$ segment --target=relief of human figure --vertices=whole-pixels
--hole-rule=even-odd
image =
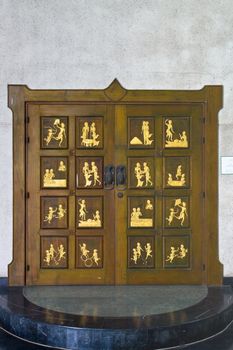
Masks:
[[[48,146],[50,142],[51,142],[54,137],[54,135],[57,133],[51,128],[49,128],[48,131],[47,135],[44,139],[44,140],[46,144],[46,146]]]
[[[47,216],[46,214],[45,217],[44,222],[48,222],[49,225],[56,216],[55,213],[57,212],[57,208],[53,209],[53,207],[49,207],[48,212]]]
[[[171,249],[170,254],[168,255],[166,260],[164,261],[172,263],[175,258],[177,257],[177,251],[178,253],[179,249],[174,249],[176,248],[172,246],[170,249]]]
[[[101,183],[99,179],[100,178],[98,172],[98,168],[95,163],[94,161],[92,162],[91,163],[91,173],[93,173],[93,186],[96,186],[98,182],[99,185],[101,185]]]
[[[185,248],[183,244],[180,245],[180,249],[179,253],[178,258],[184,259],[186,256],[188,252],[188,249]]]
[[[147,210],[153,210],[153,206],[150,200],[147,200],[145,208]]]
[[[188,141],[186,133],[186,131],[182,131],[182,133],[179,133],[179,137],[174,139],[173,135],[178,135],[178,133],[175,132],[173,128],[173,124],[172,120],[165,119],[166,133],[166,140],[165,147],[180,147],[187,148],[188,146]]]
[[[153,184],[151,180],[151,177],[150,170],[146,162],[144,162],[143,165],[144,169],[143,167],[143,174],[145,174],[145,186],[152,186]]]
[[[152,259],[152,253],[151,244],[150,243],[146,243],[145,248],[144,246],[146,253],[146,255],[145,260],[147,260],[150,256]]]
[[[85,145],[87,138],[88,140],[89,130],[89,126],[88,122],[84,122],[84,125],[82,129],[82,133],[81,138],[82,140],[81,144],[84,145]]]
[[[58,136],[54,136],[54,139],[58,141],[59,141],[59,146],[60,148],[63,142],[66,137],[65,123],[61,122],[61,124],[59,119],[58,119],[54,122],[54,126],[59,129],[59,131],[57,135]]]
[[[154,140],[150,140],[150,139],[152,135],[149,130],[149,122],[147,121],[143,121],[142,123],[142,127],[143,141],[144,145],[151,145],[153,141]]]
[[[139,242],[137,242],[136,249],[138,257],[138,258],[142,258],[141,257],[143,250],[141,246],[141,243]]]
[[[95,264],[98,266],[98,261],[102,260],[98,257],[98,251],[99,250],[95,249],[94,248],[92,258]]]
[[[58,261],[62,260],[60,259],[65,259],[65,255],[66,253],[64,249],[64,247],[61,243],[58,249],[59,257],[58,256]]]
[[[79,216],[80,220],[85,221],[86,221],[86,215],[88,212],[86,208],[86,201],[84,200],[79,200],[78,203],[80,207],[79,212]]]
[[[175,133],[173,129],[173,124],[172,120],[170,120],[166,119],[165,122],[166,128],[167,126],[166,131],[166,139],[167,141],[171,141],[172,143],[173,139],[173,134]]]
[[[79,245],[81,252],[82,255],[86,258],[87,258],[90,251],[87,249],[87,247],[86,243],[81,244],[83,245],[79,244]]]
[[[186,202],[182,202],[180,198],[175,200],[174,207],[173,207],[168,210],[170,211],[169,215],[166,219],[168,222],[169,227],[172,223],[174,219],[176,219],[180,221],[180,225],[183,226],[185,220],[188,216],[187,210],[187,206]],[[181,210],[177,209],[180,208]]]
[[[186,249],[184,245],[185,244],[181,244],[176,250],[174,246],[173,245],[170,249],[170,252],[168,256],[167,254],[167,259],[165,261],[170,263],[174,263],[174,260],[178,259],[182,259],[186,258],[188,251],[187,247]]]
[[[137,181],[137,185],[135,186],[140,187],[142,187],[144,182],[145,181],[142,181],[143,176],[144,178],[143,172],[141,168],[141,164],[138,162],[137,161],[134,171]]]
[[[133,257],[130,259],[134,261],[134,264],[137,264],[138,256],[137,251],[134,247],[132,250],[133,254]]]
[[[182,202],[182,204],[180,204],[176,205],[180,208],[181,208],[181,210],[178,216],[176,216],[177,219],[181,221],[181,226],[183,226],[185,218],[188,217],[187,211],[186,202]]]
[[[87,187],[91,186],[92,182],[93,181],[89,179],[92,177],[91,170],[90,170],[88,162],[84,162],[84,165],[82,170],[85,180],[85,187]]]
[[[176,180],[173,180],[172,175],[171,173],[168,173],[168,177],[167,184],[171,186],[179,187],[184,186],[186,181],[185,177],[185,173],[182,173],[182,165],[178,165],[177,168],[175,178],[176,176]]]
[[[96,127],[95,122],[92,122],[90,129],[91,137],[93,141],[93,146],[98,146],[100,141],[97,141],[97,140],[99,136],[96,132]]]
[[[56,219],[57,217],[59,220],[63,219],[66,213],[66,209],[63,208],[62,204],[59,204],[58,207]]]
[[[97,134],[96,129],[96,123],[94,122],[93,121],[89,127],[89,122],[84,122],[84,127],[83,125],[81,139],[82,139],[81,144],[82,145],[86,147],[91,147],[98,146],[100,141],[96,139],[100,138],[99,137],[99,134]]]
[[[66,167],[64,163],[64,161],[60,161],[58,171],[63,172],[67,171],[66,170]]]

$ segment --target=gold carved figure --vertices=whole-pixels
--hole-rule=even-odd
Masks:
[[[59,141],[59,147],[63,146],[62,145],[62,144],[66,138],[66,132],[65,123],[61,122],[60,119],[56,119],[53,124],[52,126],[48,127],[48,131],[47,135],[44,139],[46,146],[48,146],[52,140]]]
[[[66,187],[67,183],[67,180],[65,179],[58,179],[54,178],[56,177],[53,169],[45,169],[45,172],[43,178],[43,186],[46,187]],[[59,165],[58,171],[60,171],[65,172],[66,170],[66,166],[65,166],[63,161],[61,161]]]
[[[169,209],[170,212],[168,217],[166,219],[168,222],[169,227],[172,223],[174,219],[176,219],[180,221],[180,225],[183,226],[184,224],[185,219],[188,217],[187,210],[187,206],[186,202],[185,202],[180,199],[176,199],[173,207]]]
[[[137,261],[144,263],[142,264],[147,264],[148,260],[148,259],[153,257],[152,252],[151,244],[149,242],[144,246],[144,250],[141,246],[141,243],[139,242],[137,242],[136,247],[132,249],[132,255],[131,259],[134,263],[135,265],[139,262]]]
[[[145,146],[150,145],[151,145],[154,140],[151,140],[152,135],[153,135],[149,130],[149,122],[147,121],[143,121],[142,123],[141,132],[143,136],[143,141],[142,141],[137,137],[136,136],[131,139],[130,144],[133,145],[140,145],[144,144]]]
[[[150,200],[147,200],[145,208],[147,210],[153,210],[153,206]]]
[[[86,201],[83,199],[78,201],[79,207],[80,205],[79,212],[79,221],[78,226],[81,227],[101,227],[101,222],[100,211],[98,210],[95,211],[95,214],[93,214],[93,219],[89,218],[87,218],[87,214],[88,212],[86,206]]]
[[[49,225],[55,219],[61,220],[65,217],[66,211],[67,210],[63,208],[62,204],[59,204],[58,207],[55,208],[51,207],[48,208],[48,213],[49,214],[45,215],[44,222],[47,222]]]
[[[95,122],[92,122],[90,126],[88,122],[84,122],[84,126],[83,124],[81,139],[82,139],[81,144],[82,145],[86,147],[94,147],[98,146],[100,141],[96,139],[100,138],[99,137],[99,133],[98,135],[96,131],[96,126]]]
[[[133,208],[132,210],[130,224],[131,227],[151,227],[153,226],[153,222],[152,218],[142,218],[141,219],[142,215],[140,207],[136,208]]]
[[[173,135],[176,135],[176,133],[173,128],[173,121],[168,119],[165,120],[166,132],[166,138],[165,147],[176,147],[187,148],[188,146],[188,141],[186,133],[186,131],[182,131],[182,132],[183,133],[179,134],[179,138],[173,139]]]
[[[93,186],[96,186],[97,184],[101,185],[101,181],[99,179],[98,167],[96,165],[94,161],[92,161],[91,164],[91,168],[90,170],[90,166],[88,162],[84,162],[84,165],[82,170],[85,180],[85,187],[90,187],[93,183]]]
[[[173,263],[175,259],[183,259],[187,256],[188,250],[189,249],[185,248],[184,244],[181,244],[176,250],[175,247],[172,246],[170,249],[170,252],[165,261],[171,263]]]
[[[167,185],[171,186],[180,187],[185,186],[186,179],[185,178],[185,173],[182,173],[182,165],[178,165],[175,177],[176,177],[176,180],[173,179],[172,174],[168,173],[168,176]]]
[[[65,251],[63,244],[61,244],[57,247],[57,251],[54,247],[54,244],[51,243],[49,249],[48,248],[45,252],[45,256],[44,260],[47,264],[47,266],[50,266],[50,263],[53,263],[58,266],[62,259],[65,259],[66,252]]]
[[[145,161],[143,164],[143,168],[142,168],[140,163],[138,162],[137,161],[134,171],[134,173],[137,180],[137,183],[136,187],[143,187],[153,186],[153,184],[151,180],[151,176],[149,167]],[[145,186],[144,184],[145,182]]]
[[[81,244],[83,245],[79,244],[81,255],[80,257],[82,262],[84,263],[85,267],[87,267],[89,268],[96,265],[97,266],[99,265],[99,261],[102,259],[98,256],[98,251],[97,249],[93,249],[93,251],[92,256],[89,255],[90,251],[90,250],[87,249],[87,244],[85,243]]]

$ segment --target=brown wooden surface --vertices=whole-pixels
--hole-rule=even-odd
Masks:
[[[217,112],[222,108],[222,86],[207,86],[197,91],[154,91],[126,90],[115,80],[106,90],[31,90],[25,86],[9,85],[9,106],[13,113],[14,123],[14,205],[13,260],[9,267],[9,285],[40,284],[114,284],[157,283],[172,284],[179,283],[202,284],[222,284],[222,267],[218,258],[217,174],[218,164]],[[146,190],[116,188],[111,190],[103,189],[75,189],[75,156],[91,157],[102,156],[106,165],[127,165],[127,156],[145,157],[144,149],[129,149],[127,142],[127,116],[144,117],[154,117],[155,114],[155,136],[158,141],[153,148],[146,150],[146,155],[153,158],[156,169],[155,188]],[[190,220],[191,228],[186,230],[190,241],[190,250],[191,256],[190,265],[171,269],[164,268],[162,241],[172,230],[164,229],[162,223],[163,204],[162,197],[169,194],[175,197],[181,193],[184,198],[190,195]],[[131,230],[127,229],[128,222],[127,213],[127,196],[145,196],[155,197],[156,216],[154,229],[137,229],[134,236],[150,237],[151,244],[155,243],[156,260],[153,269],[128,269],[127,242]],[[105,114],[104,141],[105,145],[103,149],[91,150],[76,148],[75,135],[75,119],[77,115],[97,115]],[[191,130],[192,148],[188,150],[162,149],[161,118],[167,115],[180,117],[189,116],[192,121]],[[41,116],[69,116],[69,149],[59,150],[40,150],[40,128],[39,121]],[[51,196],[51,191],[58,196],[67,196],[69,205],[69,229],[50,230],[40,229],[40,196]],[[75,222],[75,195],[104,195],[104,229],[77,229]],[[69,177],[69,187],[65,189],[41,189],[40,184],[39,156],[48,156],[48,151],[50,156],[67,156],[70,162]],[[190,189],[171,189],[163,188],[162,172],[164,171],[163,156],[173,156],[192,157],[192,165],[190,169]],[[103,237],[103,268],[93,269],[81,269],[75,257],[76,240],[92,236]],[[68,269],[65,261],[62,269],[54,269],[40,268],[40,238],[53,236],[52,231],[64,244],[68,243]],[[27,127],[30,140],[25,153],[25,131]],[[25,199],[25,192],[30,192],[30,199]],[[119,192],[123,193],[123,197],[119,199]],[[27,116],[31,119],[27,125]]]

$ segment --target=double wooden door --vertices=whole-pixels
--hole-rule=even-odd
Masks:
[[[26,182],[28,197],[26,212],[26,244],[27,284],[159,284],[202,283],[203,277],[203,133],[202,104],[119,104],[70,104],[34,103],[28,105],[27,113],[30,119],[27,125],[29,140],[26,151],[27,157]]]

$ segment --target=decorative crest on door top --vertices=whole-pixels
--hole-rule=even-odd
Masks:
[[[127,93],[127,90],[124,88],[122,86],[117,79],[114,79],[112,83],[104,90],[105,95],[111,100],[114,101],[118,101],[122,99]]]

